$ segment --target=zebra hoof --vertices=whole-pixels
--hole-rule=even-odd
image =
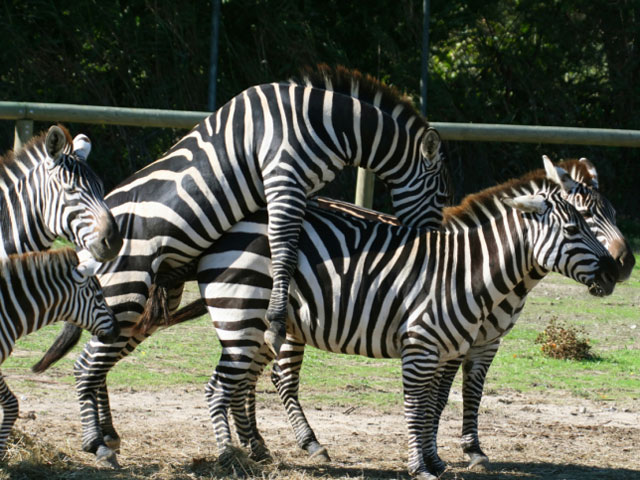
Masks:
[[[311,442],[306,448],[309,455],[309,458],[315,460],[319,462],[330,463],[331,459],[326,448],[318,442]]]
[[[447,464],[443,461],[436,455],[434,458],[424,459],[426,464],[429,471],[434,472],[439,476],[443,474],[447,467]]]
[[[258,447],[252,448],[249,458],[255,462],[263,464],[272,463],[273,459],[268,449],[263,444]]]
[[[242,476],[250,476],[258,474],[261,469],[259,465],[249,457],[245,451],[239,448],[232,446],[227,446],[218,458],[218,464],[221,469],[229,475]]]
[[[427,472],[421,472],[412,477],[418,480],[438,480],[438,476],[432,474]]]
[[[96,464],[101,467],[105,468],[114,469],[120,469],[115,452],[107,447],[103,445],[98,447],[96,454]]]
[[[489,460],[487,456],[481,453],[468,453],[469,461],[468,470],[487,470],[489,466]]]
[[[116,436],[106,435],[104,435],[104,442],[107,447],[117,453],[119,453],[121,442],[120,438]]]

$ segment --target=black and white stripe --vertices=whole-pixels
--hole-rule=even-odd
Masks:
[[[359,219],[321,209],[309,208],[303,225],[297,270],[293,273],[288,338],[279,363],[279,391],[287,398],[297,397],[297,376],[305,343],[332,352],[402,359],[406,417],[409,433],[409,473],[427,479],[441,472],[432,462],[436,455],[434,424],[426,418],[435,407],[437,387],[443,365],[466,354],[475,342],[485,319],[526,278],[540,279],[553,270],[589,286],[591,293],[599,295],[611,293],[616,272],[615,262],[595,237],[575,208],[564,200],[564,190],[554,181],[530,176],[470,197],[460,206],[450,210],[443,231],[431,232]],[[256,429],[253,384],[273,353],[263,344],[264,314],[270,295],[272,270],[266,234],[265,213],[240,223],[214,245],[198,266],[198,282],[223,348],[221,359],[206,389],[215,434],[223,459],[232,439],[226,412],[231,408],[240,439],[258,458],[267,452]],[[304,422],[296,423],[295,405],[286,403],[296,428]],[[302,445],[311,440],[303,430],[295,433]]]
[[[92,146],[85,135],[78,135],[73,141],[66,129],[53,125],[48,131],[32,140],[18,153],[10,152],[0,159],[0,235],[2,239],[0,246],[0,259],[12,254],[45,250],[51,246],[57,237],[63,237],[80,247],[88,249],[97,261],[111,260],[116,256],[123,242],[115,222],[104,201],[102,182],[85,162]]]
[[[332,180],[345,165],[360,166],[372,170],[388,184],[396,213],[403,221],[417,226],[432,227],[439,225],[443,216],[441,211],[450,194],[447,169],[440,157],[438,135],[413,107],[392,91],[369,78],[341,70],[330,72],[324,69],[319,79],[255,86],[241,93],[197,126],[158,160],[136,173],[107,196],[107,203],[114,214],[124,238],[121,255],[101,270],[100,281],[123,329],[123,334],[116,346],[105,346],[92,339],[76,363],[77,384],[83,420],[83,449],[93,452],[106,443],[117,448],[119,439],[112,425],[106,390],[106,374],[115,363],[133,350],[145,337],[131,332],[147,301],[149,289],[158,277],[178,271],[206,251],[226,230],[249,214],[266,205],[270,213],[269,234],[273,255],[274,277],[281,283],[272,290],[271,304],[283,309],[286,303],[287,280],[295,262],[297,239],[307,196]],[[65,326],[66,340],[59,341],[39,368],[43,369],[67,350],[77,336]],[[170,308],[177,308],[182,290],[181,282],[170,291]]]
[[[112,311],[107,305],[100,287],[90,264],[78,264],[78,259],[73,249],[59,249],[52,251],[12,255],[5,259],[0,260],[0,364],[10,355],[17,339],[59,320],[69,322],[86,329],[106,342],[114,341],[119,334],[118,326]],[[0,459],[4,455],[8,436],[18,414],[18,400],[5,383],[4,378],[0,372],[0,404],[3,410],[3,418],[0,430]]]

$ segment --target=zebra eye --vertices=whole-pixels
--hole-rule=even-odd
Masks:
[[[564,229],[565,234],[570,235],[575,235],[579,233],[579,227],[575,224],[569,224],[565,226]]]

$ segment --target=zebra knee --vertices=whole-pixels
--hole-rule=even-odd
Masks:
[[[274,362],[272,369],[271,376],[271,381],[277,391],[280,391],[281,379],[281,370],[277,362]]]

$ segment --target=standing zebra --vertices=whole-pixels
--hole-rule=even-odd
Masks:
[[[462,444],[463,451],[470,457],[470,467],[489,461],[481,449],[478,436],[477,419],[485,377],[502,339],[513,327],[523,309],[529,289],[517,284],[504,300],[487,315],[472,346],[464,357],[451,360],[442,368],[437,406],[433,416],[436,433],[440,415],[447,402],[451,385],[459,366],[463,362],[463,398],[464,406]],[[605,246],[616,261],[618,281],[626,280],[631,274],[635,261],[629,245],[615,223],[615,211],[610,203],[598,190],[597,169],[587,159],[565,161],[555,172],[549,158],[544,155],[545,171],[539,170],[531,174],[540,177],[547,174],[557,176],[556,182],[563,184],[564,195],[583,217],[600,242]],[[302,411],[298,398],[299,371],[305,346],[294,341],[285,344],[284,351],[272,373],[272,379],[283,401],[300,446],[311,454],[329,460],[327,451],[317,440]],[[429,461],[439,470],[444,470],[445,464],[436,456]],[[523,285],[532,286],[538,281],[532,277],[523,280]],[[192,305],[190,315],[203,314],[202,310]],[[385,218],[386,223],[394,219]],[[347,211],[349,207],[340,207]]]
[[[179,272],[209,248],[227,230],[250,213],[266,205],[269,212],[269,240],[272,247],[276,285],[272,292],[279,309],[285,308],[288,277],[294,263],[298,232],[308,195],[330,181],[346,165],[360,166],[374,171],[389,187],[395,212],[404,223],[424,227],[438,226],[442,218],[441,210],[450,195],[448,171],[440,156],[440,138],[413,106],[391,89],[367,77],[341,69],[332,72],[322,68],[319,81],[311,76],[301,83],[291,82],[256,86],[244,91],[198,125],[158,160],[133,175],[108,195],[106,201],[114,214],[124,238],[123,254],[100,269],[100,282],[122,328],[122,334],[115,346],[106,346],[94,338],[88,343],[75,364],[76,381],[83,424],[83,449],[95,453],[100,446],[119,447],[119,438],[113,427],[106,383],[106,374],[115,363],[135,349],[146,337],[131,330],[142,312],[156,278]],[[35,370],[42,371],[70,348],[78,338],[78,331],[67,325]],[[168,293],[170,310],[178,308],[184,280],[175,283]],[[115,454],[101,455],[97,460],[116,464]]]
[[[88,330],[106,343],[112,342],[118,337],[119,329],[112,311],[107,305],[98,282],[94,275],[95,262],[78,264],[78,258],[72,249],[66,248],[45,252],[40,252],[12,255],[5,259],[0,259],[0,365],[10,355],[17,339],[56,321],[66,321]],[[0,459],[4,458],[8,436],[18,416],[18,401],[7,385],[1,372],[0,374],[0,402],[3,412],[3,419],[0,428]]]
[[[436,455],[434,424],[425,420],[434,406],[441,368],[446,362],[465,355],[474,343],[487,316],[526,278],[542,279],[549,271],[556,271],[588,286],[591,294],[601,296],[612,292],[616,275],[615,261],[597,240],[575,208],[563,199],[564,193],[555,176],[548,178],[530,175],[468,197],[462,205],[448,210],[442,231],[427,231],[363,220],[336,212],[309,208],[303,225],[297,270],[293,273],[288,344],[300,347],[309,344],[328,351],[402,360],[405,414],[409,433],[409,474],[432,479],[439,473],[429,461]],[[266,212],[260,213],[233,227],[199,263],[198,282],[222,346],[221,359],[205,391],[222,462],[226,462],[231,438],[227,415],[231,408],[240,439],[258,457],[267,454],[256,427],[252,395],[257,377],[274,354],[263,343],[262,333],[266,327],[262,315],[270,297],[272,271],[266,234]],[[283,350],[279,368],[297,370],[301,360],[298,351]]]
[[[501,304],[496,306],[486,318],[472,347],[465,356],[451,361],[443,369],[434,421],[437,428],[441,414],[448,400],[450,388],[459,367],[462,363],[463,381],[463,419],[461,445],[464,453],[468,455],[470,462],[469,467],[488,463],[488,458],[481,449],[478,433],[478,413],[486,375],[500,345],[502,339],[513,327],[524,307],[528,290],[519,285],[514,288]],[[565,181],[565,194],[568,201],[576,207],[598,239],[608,250],[616,261],[617,267],[617,281],[623,281],[629,278],[635,264],[635,260],[630,246],[616,225],[614,208],[610,203],[598,190],[598,175],[595,166],[585,158],[560,163],[560,171],[569,176]],[[533,285],[539,280],[534,277],[525,279],[523,285]],[[444,471],[445,464],[436,456],[432,461]],[[551,161],[544,155],[546,169],[551,172]]]
[[[2,239],[0,246],[0,259],[12,254],[49,249],[57,237],[63,237],[80,247],[87,249],[97,261],[111,260],[116,256],[122,245],[122,240],[116,224],[104,201],[102,182],[85,162],[92,147],[86,135],[78,135],[73,141],[67,130],[59,126],[51,126],[47,132],[31,140],[19,153],[9,152],[0,159],[0,235]]]

